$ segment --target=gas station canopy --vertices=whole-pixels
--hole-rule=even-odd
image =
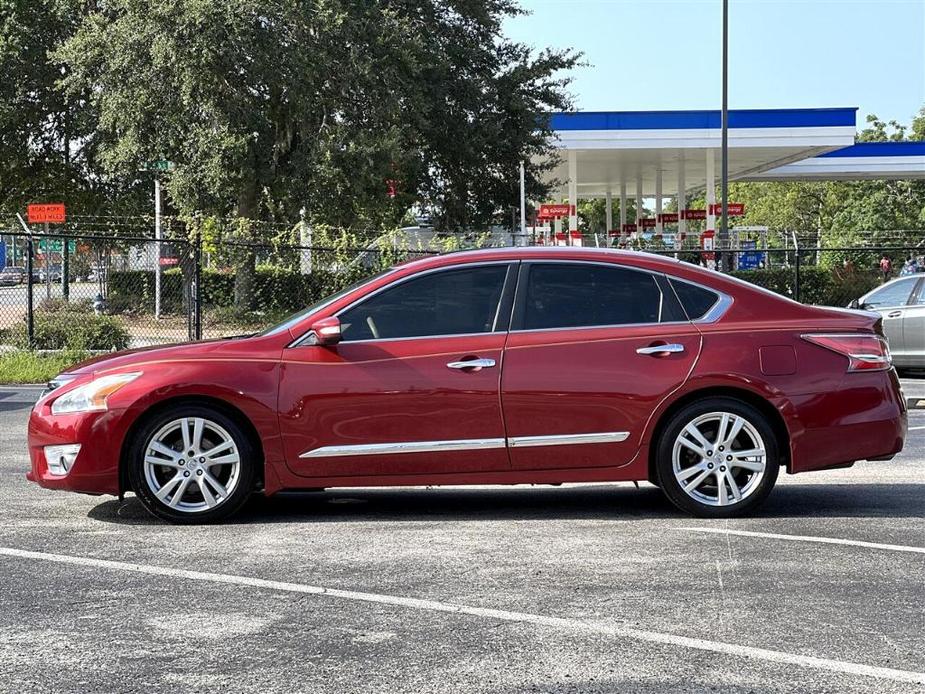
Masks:
[[[579,199],[620,196],[621,224],[627,196],[635,196],[639,211],[642,198],[655,198],[656,212],[661,213],[664,196],[677,197],[681,210],[688,192],[704,190],[709,204],[715,202],[715,182],[719,174],[721,139],[721,115],[718,110],[694,111],[595,112],[554,113],[549,117],[555,146],[561,151],[557,163],[545,176],[558,186],[559,198],[567,198],[573,210]],[[925,142],[855,143],[857,108],[730,110],[728,125],[728,163],[730,180],[849,180],[869,178],[925,178]],[[577,215],[569,216],[569,230],[577,230]],[[709,215],[707,229],[713,229],[713,214]]]

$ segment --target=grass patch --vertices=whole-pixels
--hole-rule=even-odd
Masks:
[[[0,354],[0,384],[15,384],[44,383],[68,368],[86,358],[86,354],[72,351],[50,354],[38,354],[27,351],[13,351]]]

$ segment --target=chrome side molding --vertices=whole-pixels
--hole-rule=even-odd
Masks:
[[[622,442],[629,437],[629,432],[603,432],[597,433],[542,436],[526,436],[520,437],[431,441],[325,446],[303,452],[298,458],[305,459],[365,455],[375,455],[409,453],[422,453],[505,448],[506,446],[517,447],[530,447]]]
[[[527,447],[550,446],[623,442],[629,437],[629,432],[601,432],[598,433],[534,436],[510,437],[508,441],[511,447]]]
[[[361,455],[375,455],[405,453],[417,453],[503,448],[506,444],[505,438],[491,438],[489,439],[476,439],[454,440],[407,442],[401,442],[374,444],[342,445],[326,446],[303,452],[299,457],[303,459],[310,458],[335,457]]]

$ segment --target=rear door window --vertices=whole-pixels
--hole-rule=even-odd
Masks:
[[[583,263],[536,263],[529,267],[522,308],[522,329],[531,330],[577,327],[611,326],[658,323],[663,320],[663,301],[661,289],[652,274],[622,267]]]

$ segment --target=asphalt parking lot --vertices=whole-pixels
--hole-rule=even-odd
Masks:
[[[859,463],[850,469],[784,477],[757,517],[719,522],[692,519],[677,512],[649,485],[445,489],[341,490],[254,500],[227,526],[169,527],[149,517],[134,498],[92,497],[46,491],[26,482],[25,422],[38,391],[0,386],[0,686],[3,692],[781,692],[925,692],[925,409],[911,411],[907,449],[892,462]],[[925,379],[904,379],[908,397],[925,396]]]

